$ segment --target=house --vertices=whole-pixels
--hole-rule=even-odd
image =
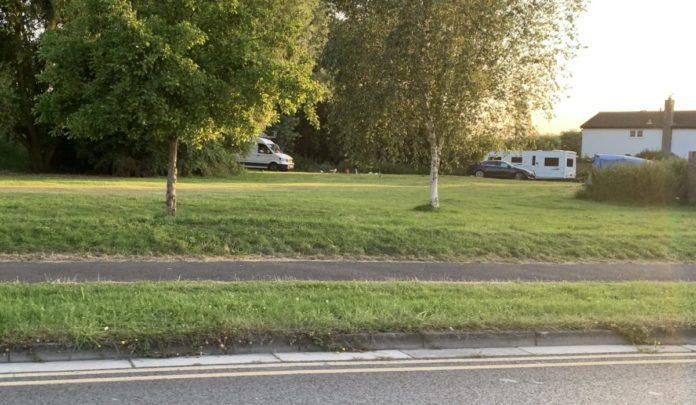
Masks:
[[[696,111],[674,111],[675,101],[670,97],[665,103],[664,111],[611,112],[600,112],[582,125],[582,140],[581,153],[582,157],[592,157],[597,154],[636,155],[643,151],[661,151],[665,154],[673,154],[683,158],[688,158],[689,151],[696,151]]]

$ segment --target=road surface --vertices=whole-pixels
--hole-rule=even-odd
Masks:
[[[0,375],[0,402],[5,405],[60,404],[238,404],[540,404],[696,404],[696,355],[631,355],[577,356],[525,359],[480,359],[420,360],[292,364],[182,367],[168,369],[67,372],[50,374]]]

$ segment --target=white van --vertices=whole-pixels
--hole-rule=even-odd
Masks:
[[[486,160],[499,160],[534,171],[537,179],[576,179],[577,153],[572,151],[564,151],[560,150],[548,151],[542,151],[537,151],[490,152],[486,157]]]
[[[294,162],[292,157],[283,153],[279,146],[270,140],[260,136],[253,144],[249,151],[244,155],[240,155],[237,160],[241,164],[245,167],[249,168],[286,171],[294,169]]]

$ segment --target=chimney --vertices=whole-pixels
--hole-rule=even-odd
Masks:
[[[672,147],[672,134],[674,122],[674,110],[675,102],[671,96],[665,101],[665,106],[663,114],[663,124],[662,147],[662,154],[665,156],[670,156]]]

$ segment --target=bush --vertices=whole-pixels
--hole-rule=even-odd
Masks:
[[[545,136],[541,136],[535,139],[534,150],[557,150],[561,149],[561,139],[559,136],[551,135],[547,135]]]
[[[123,137],[112,137],[94,142],[82,141],[75,146],[78,161],[83,162],[82,167],[75,163],[71,169],[77,172],[85,172],[95,174],[104,174],[122,177],[139,177],[162,176],[167,174],[168,158],[168,152],[167,145],[162,142],[146,142],[133,140]],[[205,144],[202,149],[180,144],[178,154],[178,169],[181,177],[190,176],[221,177],[238,174],[243,170],[236,160],[236,148],[212,142]]]
[[[628,165],[622,164],[600,169],[592,168],[590,172],[592,181],[579,192],[578,197],[601,201],[612,201],[645,204],[665,205],[686,202],[687,192],[687,160],[674,158],[667,160],[637,165]]]
[[[642,158],[648,160],[664,160],[665,158],[664,154],[660,151],[654,150],[643,150],[643,151],[637,154],[636,157]]]
[[[222,145],[217,143],[208,143],[203,148],[183,147],[179,156],[179,166],[181,175],[186,176],[221,177],[240,174],[243,170],[242,166],[236,162],[237,153]]]
[[[31,163],[27,151],[20,145],[10,141],[0,138],[0,171],[25,172],[31,170]]]
[[[565,131],[560,135],[561,148],[562,150],[571,151],[575,151],[579,155],[581,152],[582,133],[579,131]]]

